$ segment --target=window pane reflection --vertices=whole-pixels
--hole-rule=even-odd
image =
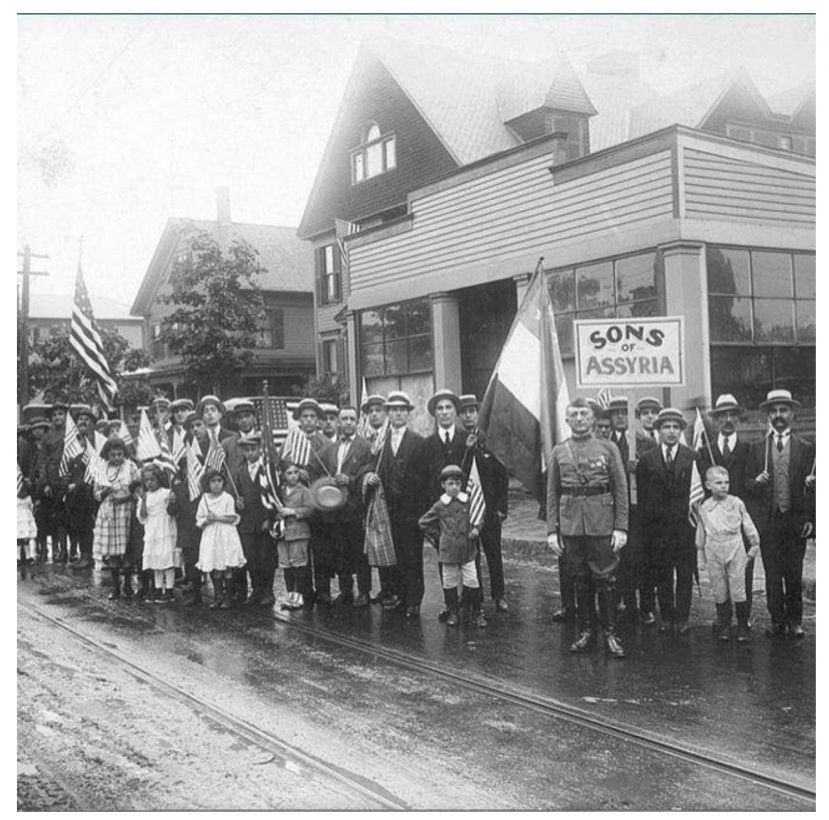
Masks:
[[[384,371],[383,348],[383,344],[370,344],[362,346],[362,371],[365,376],[382,375]]]
[[[656,294],[655,275],[654,266],[656,253],[649,253],[620,259],[615,262],[616,276],[617,302],[623,302],[655,298]]]
[[[707,277],[709,293],[734,294],[745,296],[751,296],[751,291],[749,269],[749,256],[748,251],[708,246],[706,250]]]
[[[712,341],[752,341],[751,322],[751,300],[729,296],[725,297],[710,296],[709,301],[709,314],[710,336]]]
[[[795,279],[795,290],[797,298],[815,298],[816,294],[815,255],[795,254],[794,257]]]
[[[576,269],[576,276],[578,300],[578,308],[581,309],[613,304],[614,297],[612,265],[610,261]]]
[[[574,273],[572,269],[566,269],[566,270],[554,271],[549,274],[548,282],[554,310],[557,314],[560,311],[572,311],[575,307],[575,286]]]
[[[806,342],[816,342],[816,303],[813,301],[796,301],[797,329],[797,341],[801,343]]]
[[[781,252],[751,251],[753,286],[753,296],[758,297],[793,297],[792,284],[791,261],[790,254]]]
[[[361,342],[366,343],[377,342],[382,341],[383,332],[380,313],[377,311],[368,310],[361,313]]]
[[[754,303],[755,325],[755,341],[794,342],[794,334],[793,301],[785,299],[756,299]]]
[[[620,305],[616,312],[618,317],[621,318],[647,317],[660,315],[660,310],[658,301],[654,298],[653,300],[625,305]]]

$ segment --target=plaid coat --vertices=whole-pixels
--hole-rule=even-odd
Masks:
[[[135,503],[131,493],[131,488],[141,480],[136,464],[130,460],[126,460],[114,475],[111,469],[103,468],[95,483],[95,497],[100,500],[102,491],[106,489],[113,490],[101,502],[97,515],[94,529],[93,554],[100,557],[123,556],[127,550],[131,530],[130,523]]]

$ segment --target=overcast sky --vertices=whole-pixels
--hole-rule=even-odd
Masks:
[[[18,242],[48,256],[49,278],[33,279],[33,291],[71,292],[80,239],[83,235],[83,267],[94,305],[96,293],[131,305],[168,216],[215,219],[215,187],[229,185],[233,221],[297,226],[361,39],[373,33],[528,60],[543,60],[555,42],[577,67],[598,54],[618,48],[640,52],[642,78],[659,92],[667,92],[743,64],[763,94],[773,94],[814,78],[815,26],[812,16],[423,16],[70,16],[18,16]]]

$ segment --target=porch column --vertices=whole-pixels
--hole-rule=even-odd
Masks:
[[[437,293],[430,296],[432,308],[434,375],[436,389],[447,388],[460,393],[462,384],[460,322],[458,298],[454,295],[447,293]]]
[[[665,390],[665,399],[669,399],[672,405],[684,410],[695,405],[711,406],[710,367],[710,342],[708,315],[705,246],[699,242],[679,241],[659,247],[663,254],[665,286],[666,316],[684,316],[685,342],[683,354],[685,363],[685,386]]]

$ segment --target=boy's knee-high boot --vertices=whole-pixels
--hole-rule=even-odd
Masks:
[[[483,589],[480,587],[476,588],[464,588],[471,603],[470,619],[471,623],[482,628],[487,626],[486,619],[482,610],[483,596]]]
[[[458,622],[459,597],[457,588],[453,588],[448,589],[444,588],[444,596],[447,612],[449,613],[445,623],[450,626],[457,626]]]
[[[737,641],[743,643],[750,641],[750,632],[749,621],[751,609],[751,601],[737,602],[735,606],[737,621]]]
[[[214,609],[218,609],[221,605],[223,600],[225,581],[222,573],[215,570],[211,572],[211,577],[214,589],[214,601],[211,603],[209,608]]]
[[[120,597],[121,591],[121,574],[119,568],[114,568],[110,570],[112,582],[112,590],[108,596],[109,599],[116,599]]]

